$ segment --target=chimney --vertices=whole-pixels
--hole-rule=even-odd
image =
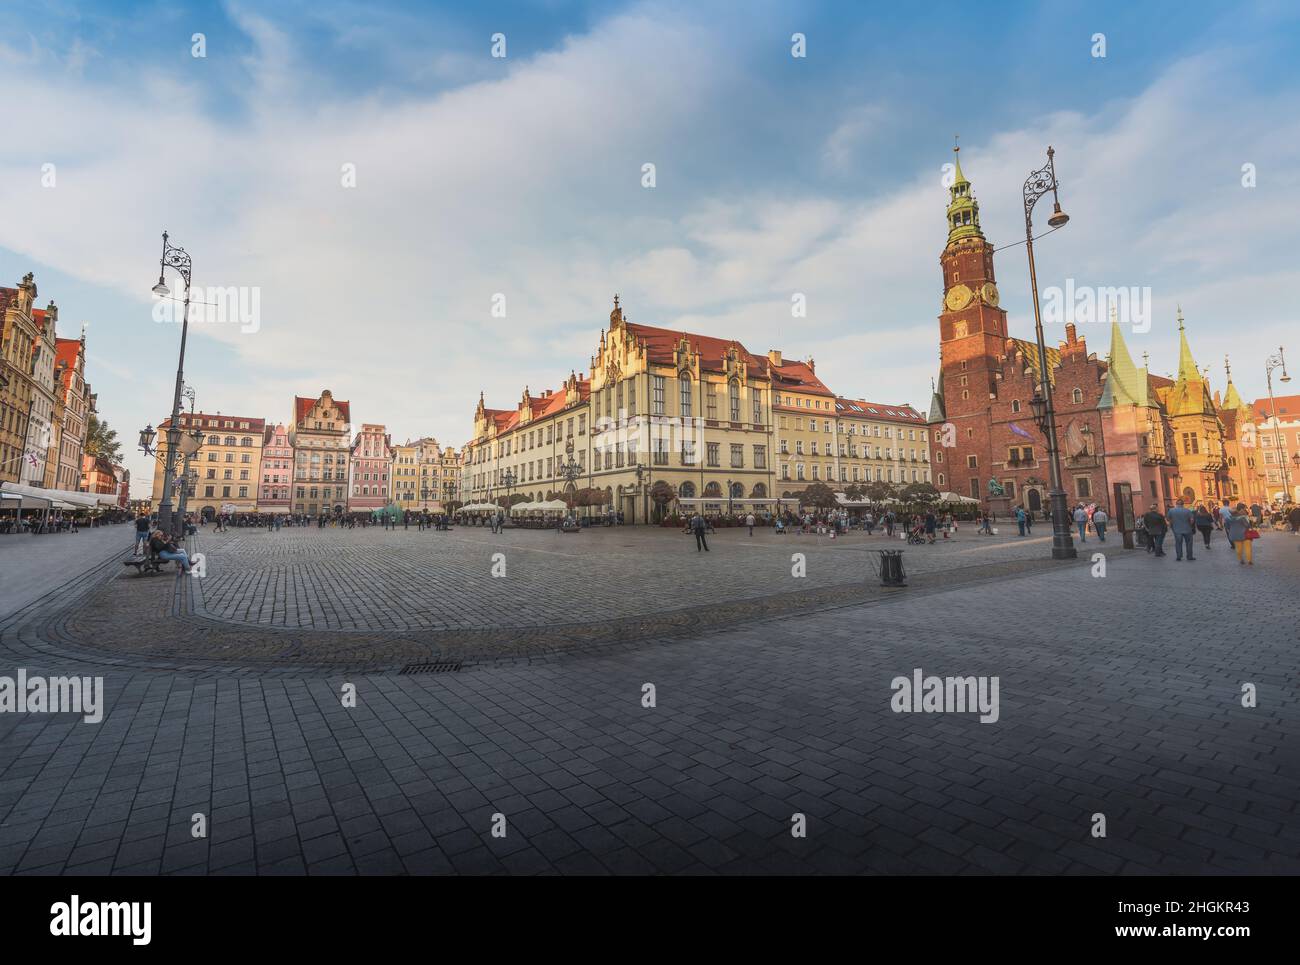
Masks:
[[[782,365],[782,355],[779,350],[771,349],[767,354],[768,359],[772,366],[779,367]]]
[[[1077,334],[1076,325],[1073,323],[1067,323],[1065,327],[1067,344],[1073,345],[1077,340]]]

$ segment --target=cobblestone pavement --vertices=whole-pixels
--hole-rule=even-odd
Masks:
[[[720,533],[706,559],[672,533],[624,530],[569,537],[534,532],[503,535],[509,575],[546,616],[495,598],[522,627],[501,629],[472,599],[486,590],[492,534],[461,530],[451,534],[311,533],[204,536],[210,574],[204,580],[123,577],[114,558],[63,592],[12,614],[0,626],[0,674],[102,673],[108,710],[98,725],[70,715],[0,714],[0,873],[750,872],[1300,873],[1300,706],[1297,702],[1300,539],[1266,533],[1252,567],[1239,567],[1221,539],[1189,564],[1106,546],[1106,577],[1090,562],[1044,563],[1045,543],[996,539],[908,549],[910,587],[882,592],[860,578],[871,543]],[[891,681],[920,667],[927,674],[999,677],[999,720],[982,724],[975,713],[893,713]],[[403,568],[429,577],[414,608],[431,622],[349,627],[340,614],[369,611],[304,603],[319,573],[342,580],[334,600],[388,588]],[[213,605],[224,572],[233,598],[242,571],[298,573],[297,622],[277,591],[262,591],[256,617]],[[476,634],[457,672],[393,673],[402,661],[456,656],[441,641]],[[808,590],[788,590],[790,552],[807,552]],[[583,618],[624,628],[621,634],[583,632]],[[436,623],[462,608],[482,623]],[[193,814],[206,816],[207,838],[191,836]],[[1245,683],[1257,688],[1258,707],[1242,707]],[[805,815],[807,837],[791,836],[793,815]],[[1106,838],[1092,837],[1095,814],[1105,815]],[[655,706],[643,706],[644,685],[655,685]],[[342,705],[348,685],[356,686],[356,707]],[[302,627],[303,614],[332,624]]]

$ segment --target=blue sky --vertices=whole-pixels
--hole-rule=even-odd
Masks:
[[[1294,202],[1300,182],[1298,15],[1282,2],[1223,9],[1213,4],[538,3],[451,5],[408,3],[24,3],[10,4],[0,51],[0,89],[10,134],[0,144],[0,284],[34,270],[42,303],[57,301],[65,336],[88,324],[89,375],[103,416],[127,438],[168,411],[178,331],[152,321],[150,296],[163,228],[195,258],[195,284],[259,288],[260,326],[194,325],[187,374],[204,409],[287,420],[293,395],[328,389],[353,402],[354,422],[386,422],[398,439],[426,434],[460,445],[480,390],[499,407],[586,369],[616,290],[633,320],[742,339],[750,349],[816,357],[820,375],[840,393],[925,406],[936,364],[944,194],[941,177],[957,132],[988,237],[1001,246],[1021,238],[1019,186],[1053,143],[1070,225],[1038,246],[1041,285],[1150,286],[1154,324],[1128,341],[1160,373],[1177,365],[1174,304],[1182,304],[1195,356],[1221,388],[1225,352],[1244,397],[1263,395],[1262,358],[1295,334]],[[1023,247],[1000,253],[997,274],[1014,335],[1032,333]],[[1106,354],[1106,326],[1080,325],[1093,350]],[[807,295],[808,318],[790,318],[791,293]],[[790,57],[792,33],[807,35],[807,58]],[[506,34],[507,57],[491,58],[491,34]],[[657,187],[641,187],[641,166],[656,164]],[[489,315],[496,293],[506,295],[507,319]],[[341,165],[355,164],[356,187],[341,187]],[[207,57],[191,56],[193,33],[205,34]],[[1241,165],[1255,165],[1257,186],[1242,187]],[[1096,32],[1106,35],[1106,58],[1091,56]],[[132,457],[133,475],[148,477],[147,461]],[[46,165],[54,164],[55,186],[40,183]]]

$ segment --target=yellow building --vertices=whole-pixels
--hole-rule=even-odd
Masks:
[[[626,522],[644,522],[656,515],[654,493],[671,493],[675,508],[718,513],[753,507],[774,507],[772,455],[774,443],[769,359],[752,354],[739,342],[628,322],[616,296],[608,331],[602,331],[589,378],[571,372],[560,389],[533,395],[527,389],[514,409],[488,409],[480,399],[463,474],[468,490],[464,501],[473,502],[519,493],[534,501],[584,490],[599,492],[604,509],[622,514]]]
[[[1216,504],[1233,493],[1224,444],[1224,427],[1220,420],[1207,382],[1195,363],[1186,336],[1181,308],[1177,314],[1180,339],[1180,357],[1178,375],[1173,385],[1157,389],[1171,424],[1174,444],[1177,455],[1178,477],[1174,498],[1182,498],[1190,505],[1203,501]]]
[[[36,345],[43,331],[42,312],[33,307],[38,290],[30,271],[14,288],[0,287],[0,314],[3,354],[0,358],[0,481],[30,481],[32,468],[26,449],[33,411],[38,404],[40,393],[33,375]]]
[[[237,513],[256,512],[261,473],[265,419],[206,413],[181,414],[178,425],[184,434],[198,429],[202,434],[202,448],[192,457],[189,468],[186,512],[208,519],[224,512]],[[172,421],[168,417],[159,424],[157,440],[158,454],[155,460],[152,499],[154,505],[161,505],[168,443],[166,437]],[[182,467],[179,461],[176,467],[177,477],[181,475]]]

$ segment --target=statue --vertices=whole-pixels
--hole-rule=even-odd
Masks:
[[[988,492],[990,497],[1001,497],[1005,496],[1005,491],[1003,486],[995,479],[989,479]]]

